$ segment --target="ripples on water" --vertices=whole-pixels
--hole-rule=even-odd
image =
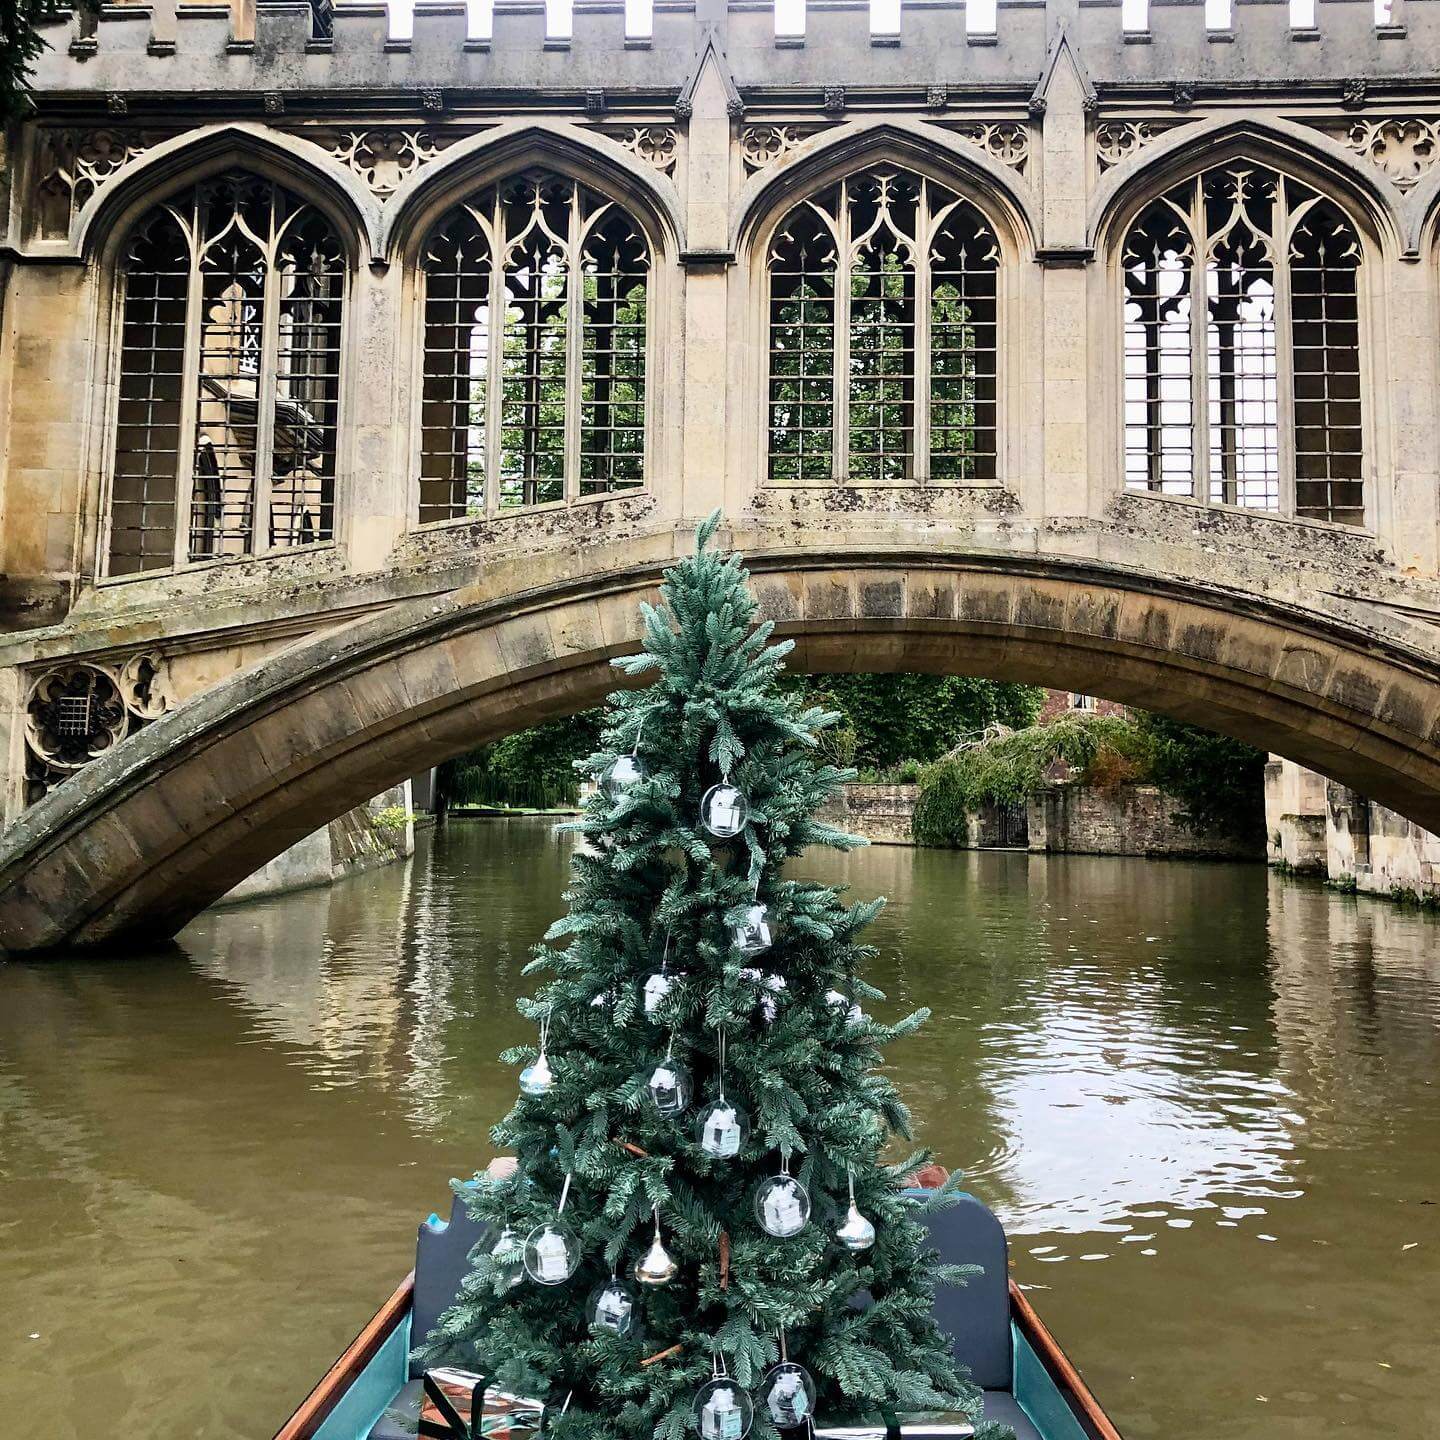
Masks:
[[[880,952],[872,973],[893,1013],[928,1005],[933,1021],[892,1056],[918,1132],[1006,1221],[1015,1273],[1129,1437],[1307,1437],[1342,1429],[1387,1437],[1440,1435],[1435,1298],[1440,1277],[1440,929],[1432,917],[1270,876],[1258,867],[874,849],[806,858],[803,871],[891,897],[874,933]],[[408,1267],[415,1221],[447,1199],[443,1180],[484,1163],[488,1130],[515,1091],[496,1053],[528,1032],[512,1011],[529,948],[560,909],[569,845],[542,822],[456,824],[409,863],[323,890],[206,914],[169,950],[124,960],[0,967],[0,1435],[89,1436],[99,1415],[108,1433],[168,1439],[268,1435]]]

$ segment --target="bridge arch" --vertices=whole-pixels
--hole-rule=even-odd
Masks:
[[[494,566],[481,581],[442,598],[413,601],[308,639],[221,683],[130,738],[24,813],[0,843],[0,944],[13,953],[174,931],[254,869],[321,824],[393,783],[490,738],[592,705],[618,683],[609,661],[639,643],[638,600],[652,596],[664,565],[684,548],[687,536],[670,534],[629,549]],[[1243,738],[1342,780],[1430,829],[1440,830],[1440,651],[1411,636],[1379,640],[1359,619],[1109,564],[970,553],[830,547],[755,553],[750,561],[761,606],[796,643],[799,669],[959,672],[1050,683],[1145,706]]]

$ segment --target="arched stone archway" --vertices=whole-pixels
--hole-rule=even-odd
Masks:
[[[437,600],[417,600],[311,638],[222,683],[130,739],[28,811],[6,834],[0,853],[0,945],[17,952],[174,931],[245,875],[324,822],[391,784],[489,738],[594,704],[618,682],[608,661],[633,649],[639,634],[638,601],[653,595],[664,562],[686,539],[679,534],[583,577],[559,562],[527,589],[500,593],[481,582]],[[1068,686],[1202,722],[1328,773],[1434,830],[1440,824],[1440,658],[1299,606],[1093,563],[831,547],[755,554],[750,561],[763,608],[797,643],[794,662],[801,669],[956,671]]]

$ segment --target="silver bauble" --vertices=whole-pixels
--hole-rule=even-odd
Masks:
[[[519,1078],[519,1088],[524,1095],[533,1098],[539,1098],[548,1093],[554,1083],[553,1074],[546,1055],[543,1050],[536,1060],[522,1069]]]
[[[731,943],[740,954],[748,957],[758,955],[769,949],[772,943],[772,935],[767,906],[757,902],[746,907],[740,920],[731,927]]]
[[[665,1247],[657,1226],[650,1248],[637,1262],[634,1271],[635,1278],[640,1284],[651,1287],[665,1286],[673,1279],[678,1270],[678,1266]]]
[[[568,1280],[580,1266],[581,1250],[577,1237],[559,1217],[534,1228],[526,1241],[524,1251],[524,1268],[531,1278],[541,1285],[556,1285]]]
[[[620,1337],[628,1335],[633,1331],[637,1322],[637,1301],[633,1291],[625,1282],[613,1276],[592,1293],[587,1304],[587,1317],[590,1325]]]
[[[861,1213],[852,1199],[845,1220],[836,1233],[836,1239],[844,1248],[852,1252],[862,1252],[872,1247],[876,1238],[876,1232],[873,1223]]]

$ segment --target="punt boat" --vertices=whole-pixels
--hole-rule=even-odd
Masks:
[[[982,1273],[963,1287],[939,1287],[936,1317],[953,1342],[957,1358],[984,1392],[984,1417],[1011,1426],[1019,1440],[1122,1440],[1118,1431],[1009,1275],[1007,1241],[999,1221],[983,1203],[968,1194],[957,1204],[924,1217],[943,1261],[981,1265]],[[409,1355],[452,1302],[468,1269],[470,1251],[485,1234],[455,1197],[448,1222],[433,1214],[420,1227],[414,1268],[276,1434],[275,1440],[409,1440],[415,1436],[421,1402],[421,1372]],[[967,1423],[936,1423],[918,1417],[899,1426],[904,1440],[955,1440],[973,1433]],[[832,1428],[817,1423],[816,1440],[887,1440],[885,1426]]]

